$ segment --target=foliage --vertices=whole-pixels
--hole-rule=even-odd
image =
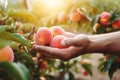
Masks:
[[[112,24],[115,21],[119,18],[120,11],[118,9],[120,0],[114,0],[116,1],[110,0],[105,0],[107,1],[102,0],[98,1],[92,0],[66,0],[65,3],[70,3],[64,5],[65,10],[61,10],[59,11],[53,12],[54,14],[43,17],[37,17],[31,12],[26,11],[28,10],[18,9],[14,9],[10,7],[10,5],[7,7],[1,6],[0,11],[0,48],[4,47],[6,45],[10,45],[14,52],[14,56],[15,56],[14,62],[0,62],[0,79],[5,80],[14,80],[12,79],[19,80],[40,80],[41,77],[45,77],[48,80],[59,80],[57,79],[66,80],[75,80],[75,75],[73,74],[79,72],[79,66],[87,70],[90,75],[91,77],[92,75],[92,63],[84,64],[80,63],[85,59],[88,59],[89,61],[90,55],[84,55],[80,57],[65,62],[58,60],[54,59],[48,59],[43,56],[42,53],[37,52],[33,50],[32,46],[33,40],[33,35],[39,27],[45,26],[48,27],[59,25],[60,26],[68,31],[72,32],[76,34],[84,32],[96,34],[108,33],[109,32],[117,31],[120,29],[113,29]],[[101,72],[105,72],[108,71],[110,79],[112,79],[112,77],[115,71],[120,68],[119,64],[119,60],[116,61],[116,59],[119,59],[119,56],[110,55],[109,60],[101,59],[98,68]],[[112,16],[110,19],[110,24],[108,25],[101,25],[97,28],[93,29],[95,24],[100,22],[99,21],[99,17],[102,12],[109,12]],[[74,13],[72,12],[77,12],[79,13],[81,17],[80,21],[76,22],[73,22],[70,18],[70,14]],[[66,21],[61,23],[58,19],[58,14],[63,11],[66,13],[67,19]],[[54,76],[57,73],[59,73],[59,77]],[[107,54],[105,52],[105,58]]]

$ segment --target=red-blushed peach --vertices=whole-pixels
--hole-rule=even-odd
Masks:
[[[73,22],[79,22],[81,19],[82,18],[79,12],[72,12],[70,15],[70,20]]]
[[[81,64],[89,64],[91,62],[87,59],[83,59],[81,62]]]
[[[49,44],[53,38],[53,34],[52,33],[48,28],[44,27],[38,29],[36,34],[34,34],[34,40],[36,44],[43,45],[49,45]]]
[[[64,33],[66,31],[64,29],[59,26],[54,26],[50,28],[51,33],[52,32],[54,38],[56,35],[60,35]]]
[[[114,22],[112,24],[112,28],[116,30],[119,29],[120,29],[120,18],[118,19]]]
[[[58,35],[54,37],[50,44],[51,47],[56,48],[60,48],[60,49],[64,48],[68,48],[68,46],[62,46],[61,42],[63,41],[61,40],[68,38],[66,36],[62,35]]]
[[[67,14],[63,11],[59,13],[57,17],[58,21],[62,23],[65,23],[67,20]]]
[[[40,70],[44,70],[48,68],[48,62],[45,60],[44,60],[40,62],[39,68]]]
[[[0,49],[0,63],[1,61],[5,61],[12,62],[14,59],[14,54],[12,48],[10,46],[6,46]]]
[[[82,73],[84,76],[88,76],[89,73],[88,72],[86,69],[82,69]]]
[[[102,12],[99,17],[99,20],[100,24],[105,25],[109,25],[111,23],[109,21],[111,17],[111,14],[108,12]]]
[[[16,28],[18,28],[22,26],[22,23],[20,22],[16,22]]]
[[[100,26],[100,24],[99,23],[95,23],[95,25],[93,27],[93,31],[96,32],[97,32],[97,31]]]
[[[64,32],[62,35],[66,36],[68,38],[74,38],[75,36],[75,34],[71,32]]]

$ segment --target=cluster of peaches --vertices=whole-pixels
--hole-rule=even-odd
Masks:
[[[57,16],[57,20],[61,23],[65,23],[67,20],[68,19],[73,22],[78,22],[86,17],[84,16],[83,12],[80,11],[78,7],[77,9],[69,14],[69,17],[66,13],[66,12],[63,11],[58,14]]]
[[[59,49],[63,48],[67,48],[69,46],[65,46],[61,45],[62,40],[68,38],[72,38],[76,35],[70,32],[67,32],[62,28],[59,26],[54,26],[50,28],[44,27],[40,27],[37,31],[35,35],[34,33],[34,40],[36,44],[40,45],[49,46],[55,48],[61,48]]]
[[[95,23],[95,25],[93,27],[93,31],[97,33],[98,29],[103,26],[104,27],[108,27],[114,30],[119,30],[120,28],[120,18],[119,17],[114,20],[111,20],[115,17],[113,16],[112,15],[112,14],[108,12],[103,12],[99,15],[97,23]],[[106,30],[106,32],[107,32],[107,31]]]

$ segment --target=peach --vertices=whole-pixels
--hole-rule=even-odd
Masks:
[[[118,19],[114,22],[112,24],[112,28],[116,30],[119,29],[120,29],[120,18]]]
[[[90,64],[90,61],[87,59],[83,59],[81,62],[81,64]]]
[[[100,24],[105,25],[109,25],[109,21],[111,17],[111,14],[108,12],[102,12],[99,17],[99,20]]]
[[[66,22],[67,18],[67,14],[63,11],[59,13],[57,17],[58,21],[62,23]]]
[[[75,36],[75,34],[70,32],[65,32],[62,34],[68,38],[74,38]]]
[[[64,48],[68,48],[68,46],[63,46],[61,45],[61,41],[66,38],[68,38],[63,35],[58,35],[54,37],[50,44],[51,47],[56,48],[61,48],[59,49]]]
[[[82,69],[82,73],[84,76],[88,76],[89,73],[88,72],[86,69]]]
[[[52,33],[51,32],[48,28],[44,27],[38,29],[36,34],[34,34],[34,40],[36,44],[43,45],[49,45],[49,44],[51,41],[53,37]]]
[[[70,14],[70,20],[73,22],[79,22],[81,19],[82,18],[79,12],[74,12]]]
[[[39,69],[43,70],[47,69],[48,65],[48,62],[45,60],[44,60],[40,62]]]
[[[12,62],[14,59],[14,54],[12,48],[10,46],[6,46],[0,49],[0,61],[7,61]]]
[[[53,35],[54,38],[56,35],[60,35],[64,33],[66,31],[64,29],[59,26],[54,26],[50,28],[51,31]]]

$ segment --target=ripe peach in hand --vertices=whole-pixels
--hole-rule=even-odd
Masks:
[[[120,29],[120,18],[118,19],[114,22],[112,24],[112,28],[116,30],[119,29]]]
[[[65,32],[62,34],[68,38],[74,38],[75,36],[75,34],[70,32]]]
[[[40,28],[39,28],[37,32],[34,36],[34,40],[36,44],[43,45],[49,45],[49,44],[51,41],[53,37],[53,36],[51,32],[48,28],[44,27]]]
[[[67,14],[63,11],[59,13],[57,17],[58,21],[62,23],[66,22],[67,18]]]
[[[6,46],[0,49],[0,61],[7,61],[12,62],[14,59],[14,54],[12,48],[10,46]]]
[[[99,22],[103,25],[109,25],[109,21],[111,17],[111,14],[108,12],[104,12],[100,14],[99,18]]]
[[[51,47],[56,48],[61,48],[59,49],[64,48],[68,48],[68,46],[63,46],[61,43],[63,39],[68,38],[63,35],[58,35],[54,37],[50,44]]]
[[[50,28],[51,31],[53,35],[54,38],[56,35],[60,35],[64,33],[66,31],[64,29],[59,26],[54,26]]]
[[[81,16],[78,12],[74,12],[70,14],[70,20],[73,22],[79,22],[81,18]]]

